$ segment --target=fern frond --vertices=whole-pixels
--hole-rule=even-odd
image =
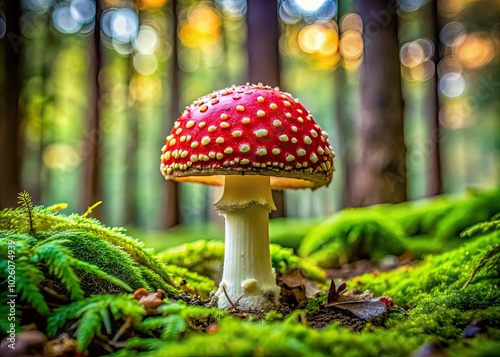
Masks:
[[[76,300],[83,299],[84,293],[80,285],[80,279],[71,267],[74,260],[71,250],[63,245],[69,242],[68,240],[50,240],[38,245],[36,245],[33,250],[35,255],[33,256],[34,262],[40,260],[44,261],[49,271],[61,280],[70,293],[71,300]]]
[[[170,315],[165,318],[165,322],[163,330],[160,336],[162,340],[173,340],[177,338],[181,334],[186,331],[186,322],[182,316],[178,315]]]
[[[95,335],[101,331],[102,325],[107,331],[111,331],[112,327],[109,311],[115,320],[123,319],[130,317],[134,325],[138,324],[146,313],[143,307],[130,295],[94,295],[92,297],[74,302],[69,305],[56,309],[53,315],[48,319],[47,330],[48,335],[53,336],[69,321],[78,319],[77,328],[75,334],[77,338],[77,348],[80,352],[85,351]]]
[[[23,209],[25,209],[28,215],[29,219],[29,232],[32,233],[34,232],[33,219],[32,212],[33,208],[33,204],[32,199],[28,192],[24,191],[18,194],[18,204],[20,204]]]
[[[20,298],[31,304],[33,308],[37,310],[41,315],[46,316],[51,312],[46,302],[44,297],[41,293],[39,287],[45,278],[42,272],[25,257],[21,257],[16,260],[15,270],[16,278],[16,293],[22,297]],[[7,269],[7,261],[0,261],[0,270],[3,276]]]
[[[465,237],[471,237],[477,234],[484,234],[491,231],[496,231],[500,230],[500,219],[496,219],[498,220],[493,220],[479,223],[472,226],[463,231],[460,235],[460,237],[464,238]]]
[[[497,262],[500,260],[500,244],[499,244],[492,246],[485,254],[479,263],[474,269],[471,275],[467,281],[463,286],[462,289],[467,287],[477,274],[482,270],[488,270],[488,266],[492,263]]]

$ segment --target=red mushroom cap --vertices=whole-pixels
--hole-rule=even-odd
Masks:
[[[328,142],[328,136],[313,119],[309,111],[297,100],[290,95],[268,86],[247,84],[240,86],[234,86],[211,93],[197,100],[182,113],[176,122],[162,149],[161,162],[161,173],[168,179],[220,185],[224,182],[221,175],[262,175],[271,176],[271,187],[276,188],[316,188],[327,184],[331,181],[334,169],[333,161],[334,153]]]

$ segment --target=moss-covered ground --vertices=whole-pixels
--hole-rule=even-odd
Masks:
[[[190,236],[189,231],[169,232],[169,243],[163,251],[153,252],[131,236],[140,237],[140,233],[127,235],[123,230],[105,227],[95,220],[79,215],[64,215],[54,207],[33,207],[27,199],[20,207],[0,212],[0,274],[2,278],[1,332],[3,340],[0,355],[7,356],[10,306],[7,306],[11,260],[16,264],[16,295],[15,324],[18,355],[41,354],[45,356],[81,355],[148,356],[407,356],[497,356],[500,346],[500,191],[470,193],[460,197],[445,197],[419,202],[346,210],[320,222],[280,221],[275,223],[274,234],[280,242],[285,243],[288,229],[292,242],[286,247],[271,245],[272,261],[282,288],[283,302],[275,311],[263,312],[224,311],[211,307],[208,299],[220,276],[223,257],[223,243],[217,234]],[[365,258],[374,269],[346,281],[348,293],[338,294],[342,281],[335,281],[339,290],[332,290],[328,276],[330,269],[337,269]],[[399,262],[388,271],[377,270],[380,259],[397,256]],[[381,301],[394,301],[381,313],[377,312]],[[34,330],[39,333],[38,345],[32,343]],[[339,304],[341,295],[353,310]],[[373,295],[358,295],[368,289]],[[369,318],[357,312],[372,314]]]

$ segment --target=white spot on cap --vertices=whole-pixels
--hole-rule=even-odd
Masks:
[[[175,138],[173,139],[169,142],[169,146],[174,146],[176,143],[176,139]]]
[[[232,132],[232,136],[235,137],[240,137],[242,135],[242,131],[238,130],[236,130]]]
[[[289,154],[287,154],[286,159],[287,162],[290,162],[296,159],[295,158],[293,155]]]
[[[302,148],[299,148],[296,152],[298,156],[302,156],[306,155],[306,150]]]
[[[305,144],[309,145],[313,142],[312,141],[310,137],[306,135],[307,136],[304,136],[303,140]]]
[[[304,121],[302,117],[298,117],[297,120],[301,123],[305,122]]]
[[[296,144],[297,142],[297,140],[294,136],[291,140],[292,143]]]
[[[255,131],[254,130],[254,134],[258,137],[262,137],[267,136],[268,132],[266,129],[259,129]]]
[[[198,161],[198,156],[196,155],[191,155],[190,160],[191,162],[195,162]]]
[[[174,124],[174,128],[176,129],[179,128],[179,127],[181,123],[178,121],[177,120]]]
[[[182,132],[182,128],[178,128],[175,133],[177,134],[175,135],[180,135]]]
[[[241,122],[244,124],[249,124],[251,122],[250,118],[246,117],[244,118],[243,118]]]
[[[243,165],[249,164],[250,161],[247,159],[243,159],[239,162]]]
[[[183,158],[187,157],[188,153],[188,151],[184,150],[183,152],[182,150],[180,157]]]
[[[265,112],[262,110],[258,110],[257,112],[257,116],[261,117],[265,116]]]
[[[212,125],[210,126],[209,126],[207,130],[209,131],[207,132],[212,132],[216,130],[217,128],[216,126]]]
[[[202,107],[201,105],[200,112],[204,113],[202,112],[205,112],[208,108],[208,106],[207,105],[203,105]]]
[[[231,154],[233,153],[233,149],[230,147],[228,147],[224,149],[224,152],[227,154]]]
[[[317,149],[318,154],[322,155],[326,152],[325,151],[320,145]]]
[[[273,150],[272,148],[272,153],[276,155],[277,155],[282,151],[278,148],[274,148]]]
[[[274,120],[273,123],[274,126],[277,127],[281,126],[282,124],[283,123],[279,120]]]
[[[283,100],[283,102],[285,106],[286,107],[290,107],[291,103],[290,102],[285,100],[284,102]]]
[[[250,151],[250,146],[247,144],[241,144],[239,148],[239,151],[243,153],[245,153],[249,151]]]
[[[285,117],[287,118],[291,118],[292,117],[291,113],[285,113]]]
[[[267,153],[267,151],[265,147],[258,147],[256,151],[257,155],[262,156],[266,155]]]
[[[206,122],[200,122],[198,125],[199,128],[202,128],[206,126]]]
[[[193,149],[197,147],[198,147],[199,143],[197,141],[193,141],[191,144],[191,148],[193,148]]]
[[[183,136],[180,137],[180,142],[185,142],[186,138],[187,137],[183,135]]]
[[[214,159],[216,157],[216,153],[212,151],[210,151],[208,155],[210,157],[208,158]]]
[[[237,107],[236,105],[236,110],[240,112],[243,112],[245,109],[246,108],[242,105],[238,105]]]
[[[297,130],[298,130],[296,126],[291,126],[292,131],[297,132]]]
[[[226,122],[221,122],[219,126],[222,128],[227,128],[231,125],[230,124]]]
[[[260,97],[257,97],[257,101],[262,103],[263,101],[264,103],[264,98],[262,96],[258,96]]]
[[[310,130],[311,135],[313,138],[317,138],[318,137],[318,133],[313,129]]]
[[[220,137],[219,136],[216,140],[216,143],[220,144],[224,143],[224,138]]]
[[[168,167],[167,169],[167,173],[168,175],[172,174],[173,170],[171,167]]]
[[[196,123],[192,120],[189,120],[186,124],[186,128],[192,128],[195,124]]]
[[[220,116],[221,121],[222,120],[226,120],[228,119],[228,115],[226,113],[222,113]]]
[[[206,145],[210,143],[211,139],[210,141],[210,137],[206,136],[202,138],[201,143],[202,145]]]
[[[311,153],[311,155],[309,157],[310,161],[314,163],[316,163],[318,160],[318,158],[316,154],[315,153]]]
[[[285,142],[287,142],[289,139],[287,135],[285,134],[283,134],[279,136],[279,140]]]
[[[277,109],[277,105],[275,103],[271,103],[269,106],[270,108],[274,110],[275,109]]]
[[[220,160],[223,158],[223,154],[221,153],[217,153],[216,156],[217,159]]]

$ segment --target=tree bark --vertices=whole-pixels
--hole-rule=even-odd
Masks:
[[[87,208],[91,206],[102,199],[101,191],[102,187],[101,177],[102,163],[102,148],[103,134],[101,126],[100,88],[99,77],[102,65],[102,60],[100,30],[100,20],[102,9],[101,0],[96,1],[96,15],[94,32],[92,44],[90,77],[91,83],[89,97],[89,107],[87,129],[85,141],[84,162],[84,187],[81,211],[85,212]],[[102,218],[101,205],[92,210],[92,217],[97,218]]]
[[[364,58],[361,70],[360,86],[361,90],[361,116],[358,129],[359,141],[361,145],[361,155],[357,163],[353,174],[354,182],[352,189],[353,205],[358,206],[365,206],[380,203],[395,203],[407,200],[406,189],[407,178],[406,165],[406,149],[404,137],[403,101],[401,87],[398,34],[398,20],[396,10],[396,0],[358,0],[357,5],[359,13],[363,20]]]
[[[247,37],[248,81],[252,83],[261,83],[275,87],[280,85],[279,31],[278,10],[278,5],[276,1],[266,0],[253,0],[247,2]],[[285,217],[285,204],[283,191],[273,190],[273,198],[278,210],[271,212],[271,218],[281,217]]]
[[[4,38],[0,42],[4,57],[4,79],[2,95],[3,101],[0,101],[0,151],[1,155],[0,192],[0,209],[8,207],[13,207],[17,206],[17,196],[21,189],[21,180],[23,141],[21,130],[21,119],[19,102],[21,85],[21,64],[23,40],[20,33],[19,24],[21,13],[21,3],[17,1],[5,1],[4,6],[6,25],[6,33]]]
[[[166,86],[170,86],[170,96],[168,104],[168,109],[166,125],[166,129],[170,131],[179,115],[180,109],[180,69],[178,61],[178,17],[178,0],[171,0],[170,15],[172,19],[171,23],[172,45],[172,52],[170,74]],[[180,184],[171,180],[164,181],[164,214],[161,219],[160,223],[161,229],[167,229],[175,226],[181,224],[180,203]]]
[[[435,50],[433,59],[435,68],[435,72],[434,76],[430,82],[432,84],[429,107],[429,141],[430,145],[428,148],[429,152],[427,192],[427,196],[435,196],[443,193],[443,185],[441,161],[440,148],[441,130],[439,120],[440,103],[439,98],[439,90],[438,85],[439,79],[437,69],[440,59],[440,25],[438,9],[438,0],[432,0],[431,12],[432,10],[431,34],[433,34],[433,39]]]

